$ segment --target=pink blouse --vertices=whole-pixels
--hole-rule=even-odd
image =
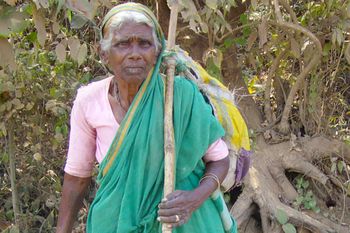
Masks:
[[[79,88],[77,96],[74,102],[71,114],[71,125],[68,154],[64,171],[71,175],[79,177],[88,177],[92,175],[92,171],[96,161],[100,163],[106,154],[113,140],[119,125],[114,116],[108,98],[108,93],[110,82],[113,77],[109,77],[100,81],[94,82],[84,87]],[[211,144],[203,158],[204,162],[215,161],[225,158],[228,154],[228,148],[222,139],[219,139]]]

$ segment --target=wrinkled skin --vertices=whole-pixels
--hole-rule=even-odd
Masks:
[[[113,32],[112,44],[110,50],[101,52],[101,58],[110,68],[114,74],[114,78],[111,84],[108,97],[112,110],[117,122],[121,122],[139,89],[140,86],[147,76],[156,62],[158,54],[152,35],[152,28],[144,24],[130,22],[126,22],[117,30]],[[179,226],[187,222],[190,218],[193,212],[204,202],[217,187],[216,181],[210,178],[203,180],[199,186],[194,190],[190,191],[185,191],[177,190],[166,197],[159,205],[158,220],[166,224],[170,228]],[[72,228],[78,212],[82,205],[83,198],[92,177],[82,178],[65,174],[56,233],[68,233],[72,232]],[[229,159],[227,157],[221,160],[210,162],[206,164],[206,172],[216,174],[221,183],[227,173],[229,165]],[[118,102],[115,97],[114,81],[117,85],[119,90]],[[177,222],[176,214],[180,218]]]
[[[167,196],[159,205],[158,216],[159,214],[158,220],[168,225],[169,228],[176,227],[180,226],[185,223],[189,220],[193,212],[214,192],[217,187],[217,184],[215,180],[211,178],[206,178],[208,179],[204,179],[196,189],[188,191],[177,190]],[[229,158],[227,157],[217,161],[208,162],[206,165],[206,173],[216,174],[219,179],[221,183],[226,176],[229,166]],[[176,214],[179,218],[179,221],[177,222]]]
[[[131,85],[141,85],[142,81],[146,78],[149,72],[156,62],[157,58],[156,46],[152,34],[152,28],[145,24],[130,22],[125,22],[119,29],[114,31],[113,34],[110,50],[104,52],[103,56],[104,60],[109,66],[113,72],[116,78],[119,82],[123,81]]]

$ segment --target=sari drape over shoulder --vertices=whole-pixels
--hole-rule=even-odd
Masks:
[[[162,76],[159,72],[162,57],[161,53],[155,66],[141,86],[120,126],[105,158],[101,164],[98,179],[100,186],[98,191],[89,211],[87,226],[87,233],[127,233],[131,232],[154,233],[161,233],[161,224],[156,220],[158,207],[163,194],[164,162],[164,140],[163,136],[164,118],[164,81]],[[202,158],[210,144],[224,135],[224,130],[213,115],[211,108],[193,83],[181,77],[176,77],[174,84],[174,112],[173,116],[176,154],[176,189],[185,190],[193,190],[199,185],[199,181],[205,170],[205,165]],[[204,202],[198,210],[194,211],[189,221],[185,224],[172,230],[177,233],[205,233],[236,232],[236,224],[229,214],[220,191],[216,191],[213,195]],[[128,3],[130,9],[149,14],[149,9],[140,4]],[[164,40],[158,24],[154,18],[154,23],[164,47]]]

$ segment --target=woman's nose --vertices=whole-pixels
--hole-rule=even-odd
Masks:
[[[132,59],[140,59],[141,57],[141,52],[139,46],[136,44],[132,44],[130,48],[131,52],[130,50],[129,58]]]

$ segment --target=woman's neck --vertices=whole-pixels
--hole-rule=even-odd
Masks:
[[[113,77],[113,79],[111,83],[112,84],[110,90],[113,90],[112,95],[113,96],[119,99],[120,102],[123,108],[129,108],[140,87],[142,83],[143,82],[135,83],[129,83],[124,80]]]

